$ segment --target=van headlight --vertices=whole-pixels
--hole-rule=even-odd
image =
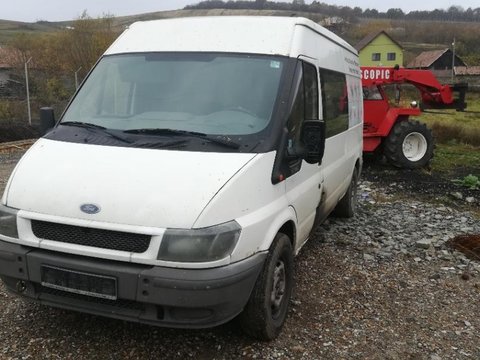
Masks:
[[[181,262],[208,262],[222,259],[230,255],[234,248],[240,236],[241,228],[235,221],[226,223],[206,228],[186,230],[178,229],[167,229],[163,237],[157,258],[161,260]]]
[[[0,204],[0,234],[9,237],[14,238],[18,238],[17,221],[17,216],[18,210],[4,206]]]

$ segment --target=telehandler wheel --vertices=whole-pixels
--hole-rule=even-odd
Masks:
[[[384,154],[392,165],[401,168],[413,169],[425,167],[433,157],[434,147],[434,142],[431,130],[424,124],[414,120],[398,122],[392,129],[389,135],[384,142]]]
[[[293,288],[293,254],[292,245],[288,236],[282,233],[278,233],[275,238],[271,247],[263,268],[257,280],[249,300],[243,311],[239,317],[240,324],[244,332],[256,339],[266,341],[276,338],[279,334],[286,320],[288,306]]]
[[[357,190],[358,176],[359,176],[357,167],[355,168],[352,174],[352,178],[346,193],[342,198],[337,204],[332,214],[337,217],[347,218],[351,218],[355,215],[355,211],[357,200]]]

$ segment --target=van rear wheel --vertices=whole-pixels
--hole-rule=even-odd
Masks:
[[[352,176],[351,181],[347,190],[347,191],[341,200],[339,201],[334,210],[333,215],[337,217],[347,218],[351,218],[355,215],[357,200],[357,192],[358,174],[358,170],[355,166]]]
[[[258,278],[249,300],[243,311],[239,316],[240,324],[244,332],[257,339],[266,341],[271,340],[277,337],[282,329],[286,319],[288,307],[293,287],[293,254],[292,245],[288,236],[282,233],[278,233],[275,238],[264,265],[263,269]]]

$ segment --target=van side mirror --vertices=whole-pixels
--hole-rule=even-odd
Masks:
[[[306,120],[303,124],[301,137],[304,147],[304,152],[303,157],[306,162],[311,164],[320,163],[322,162],[323,157],[325,149],[325,122],[316,120]]]
[[[40,130],[42,135],[44,135],[51,129],[55,126],[55,119],[54,112],[53,108],[49,107],[42,107],[40,110]]]

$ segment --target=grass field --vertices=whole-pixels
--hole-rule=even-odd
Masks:
[[[432,170],[440,172],[451,172],[457,169],[466,169],[475,175],[480,176],[480,148],[462,144],[437,144],[435,151],[435,155],[432,162]]]
[[[453,110],[432,110],[423,113],[419,120],[425,122],[432,130],[434,134],[436,142],[435,156],[432,162],[432,168],[434,171],[447,172],[451,172],[457,169],[470,169],[475,175],[480,176],[480,93],[469,93],[466,100],[467,104],[467,108],[465,112],[460,112]]]
[[[57,22],[45,22],[41,21],[34,23],[16,22],[18,21],[0,20],[0,45],[6,44],[17,35],[22,33],[29,34],[37,34],[49,32],[56,31],[64,27],[63,23]]]
[[[455,110],[430,110],[424,113],[419,119],[427,124],[433,130],[437,143],[450,144],[461,143],[480,147],[480,94],[476,93],[469,93],[466,100],[468,106],[465,112],[459,112]]]

